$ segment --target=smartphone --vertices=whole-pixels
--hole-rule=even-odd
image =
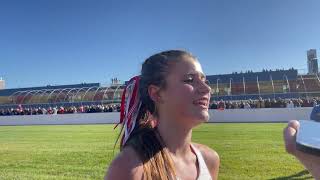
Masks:
[[[313,120],[299,120],[300,124],[300,128],[298,129],[296,139],[296,143],[297,149],[303,152],[308,153],[315,155],[320,156],[320,122]]]

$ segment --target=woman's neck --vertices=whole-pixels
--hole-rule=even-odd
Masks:
[[[184,126],[177,124],[179,123],[173,123],[177,121],[172,120],[172,121],[168,120],[168,119],[161,121],[162,117],[158,122],[159,122],[157,128],[159,132],[161,137],[164,142],[170,153],[178,157],[182,157],[186,155],[191,151],[190,148],[192,133],[192,129],[190,128],[182,127]]]

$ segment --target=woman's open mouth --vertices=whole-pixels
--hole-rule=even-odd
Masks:
[[[193,104],[197,106],[199,106],[203,108],[208,109],[209,102],[207,97],[206,99],[205,97],[203,98],[201,98],[197,100],[193,101]]]

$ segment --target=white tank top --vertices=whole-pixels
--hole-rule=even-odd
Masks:
[[[203,157],[200,151],[201,150],[198,150],[195,146],[191,144],[191,148],[195,154],[197,158],[197,161],[199,169],[199,174],[197,180],[212,180],[210,173],[207,167]],[[179,179],[177,176],[177,180],[180,180],[182,179]]]

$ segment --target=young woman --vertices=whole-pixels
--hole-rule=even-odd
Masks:
[[[124,125],[124,136],[121,142],[121,152],[111,164],[106,179],[116,180],[143,179],[159,179],[164,180],[179,179],[183,180],[208,179],[217,179],[220,163],[218,154],[213,150],[204,145],[193,143],[191,142],[192,128],[204,122],[208,121],[209,117],[208,110],[210,95],[210,88],[206,83],[206,78],[197,59],[188,52],[177,50],[172,50],[153,55],[142,64],[141,76],[131,79],[124,93],[122,111],[122,122]]]
[[[141,75],[133,78],[129,82],[122,97],[121,114],[121,122],[123,126],[123,134],[120,147],[121,151],[111,164],[105,178],[109,180],[138,180],[142,179],[151,180],[196,180],[194,179],[204,180],[217,179],[218,175],[220,162],[218,154],[207,146],[191,142],[192,129],[202,123],[208,121],[209,117],[208,110],[210,95],[210,87],[206,84],[206,80],[200,64],[197,59],[188,52],[177,50],[172,50],[156,54],[148,58],[142,65]],[[295,142],[294,139],[296,126],[296,122],[290,124],[285,130],[285,136],[288,152],[296,154],[294,148],[290,146]],[[300,159],[305,159],[302,154]]]

